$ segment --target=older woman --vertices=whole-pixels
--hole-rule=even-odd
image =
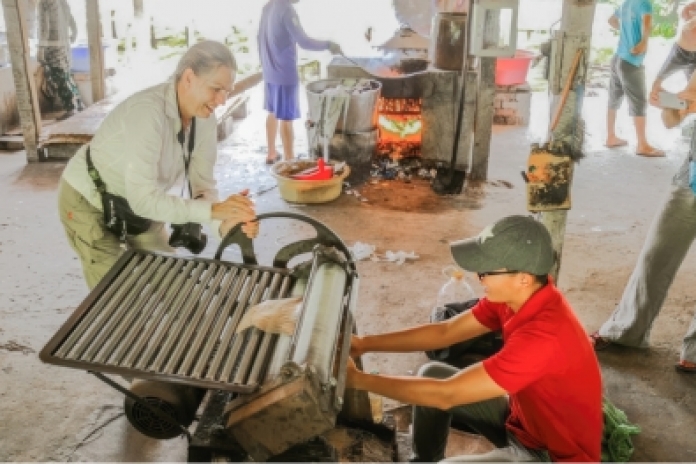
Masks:
[[[235,224],[244,222],[244,232],[253,237],[257,231],[253,203],[243,194],[233,195],[219,202],[213,172],[216,159],[216,119],[213,114],[216,107],[223,104],[231,91],[236,73],[236,62],[228,48],[218,42],[206,41],[192,46],[183,56],[172,79],[136,93],[116,106],[102,123],[91,142],[80,149],[68,164],[62,176],[59,192],[59,213],[69,242],[80,258],[88,287],[93,288],[117,260],[122,250],[129,246],[140,249],[169,252],[173,251],[166,234],[165,223],[176,225],[191,224],[194,228],[203,223],[210,223],[213,233],[225,234]],[[178,184],[181,194],[168,193]]]

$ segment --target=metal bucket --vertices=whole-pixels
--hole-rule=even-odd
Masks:
[[[335,88],[340,85],[349,86],[356,82],[363,84],[368,84],[371,89],[351,94],[345,122],[343,117],[339,117],[336,127],[337,132],[352,134],[368,132],[377,127],[378,116],[377,105],[380,96],[382,84],[378,81],[369,79],[330,79],[326,80],[320,80],[307,84],[306,88],[309,107],[308,119],[312,122],[321,121],[321,102],[322,94],[326,89]]]
[[[434,67],[444,70],[459,71],[463,68],[464,50],[466,45],[467,29],[467,13],[438,12],[433,19],[431,35],[431,61]]]

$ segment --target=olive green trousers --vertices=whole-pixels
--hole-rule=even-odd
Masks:
[[[108,272],[125,250],[125,245],[132,248],[158,252],[171,253],[175,251],[168,243],[168,235],[162,222],[153,222],[149,230],[137,236],[126,236],[126,244],[121,244],[118,238],[105,228],[102,211],[96,208],[81,194],[63,179],[61,179],[58,198],[59,215],[69,243],[80,259],[85,279],[89,288],[93,289]]]

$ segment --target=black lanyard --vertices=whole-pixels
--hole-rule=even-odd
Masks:
[[[188,184],[189,192],[189,198],[193,198],[191,185],[189,178],[188,171],[195,143],[195,116],[191,121],[188,144],[188,157],[184,147],[185,133],[183,125],[180,131],[177,135],[177,139],[181,146],[185,172],[184,182]],[[182,187],[182,198],[184,192]]]

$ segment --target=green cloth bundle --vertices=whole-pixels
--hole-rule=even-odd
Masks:
[[[625,413],[621,410],[615,407],[608,399],[603,398],[603,407],[604,425],[602,441],[602,462],[627,462],[630,458],[634,450],[631,438],[631,436],[640,433],[641,428],[629,422]]]

